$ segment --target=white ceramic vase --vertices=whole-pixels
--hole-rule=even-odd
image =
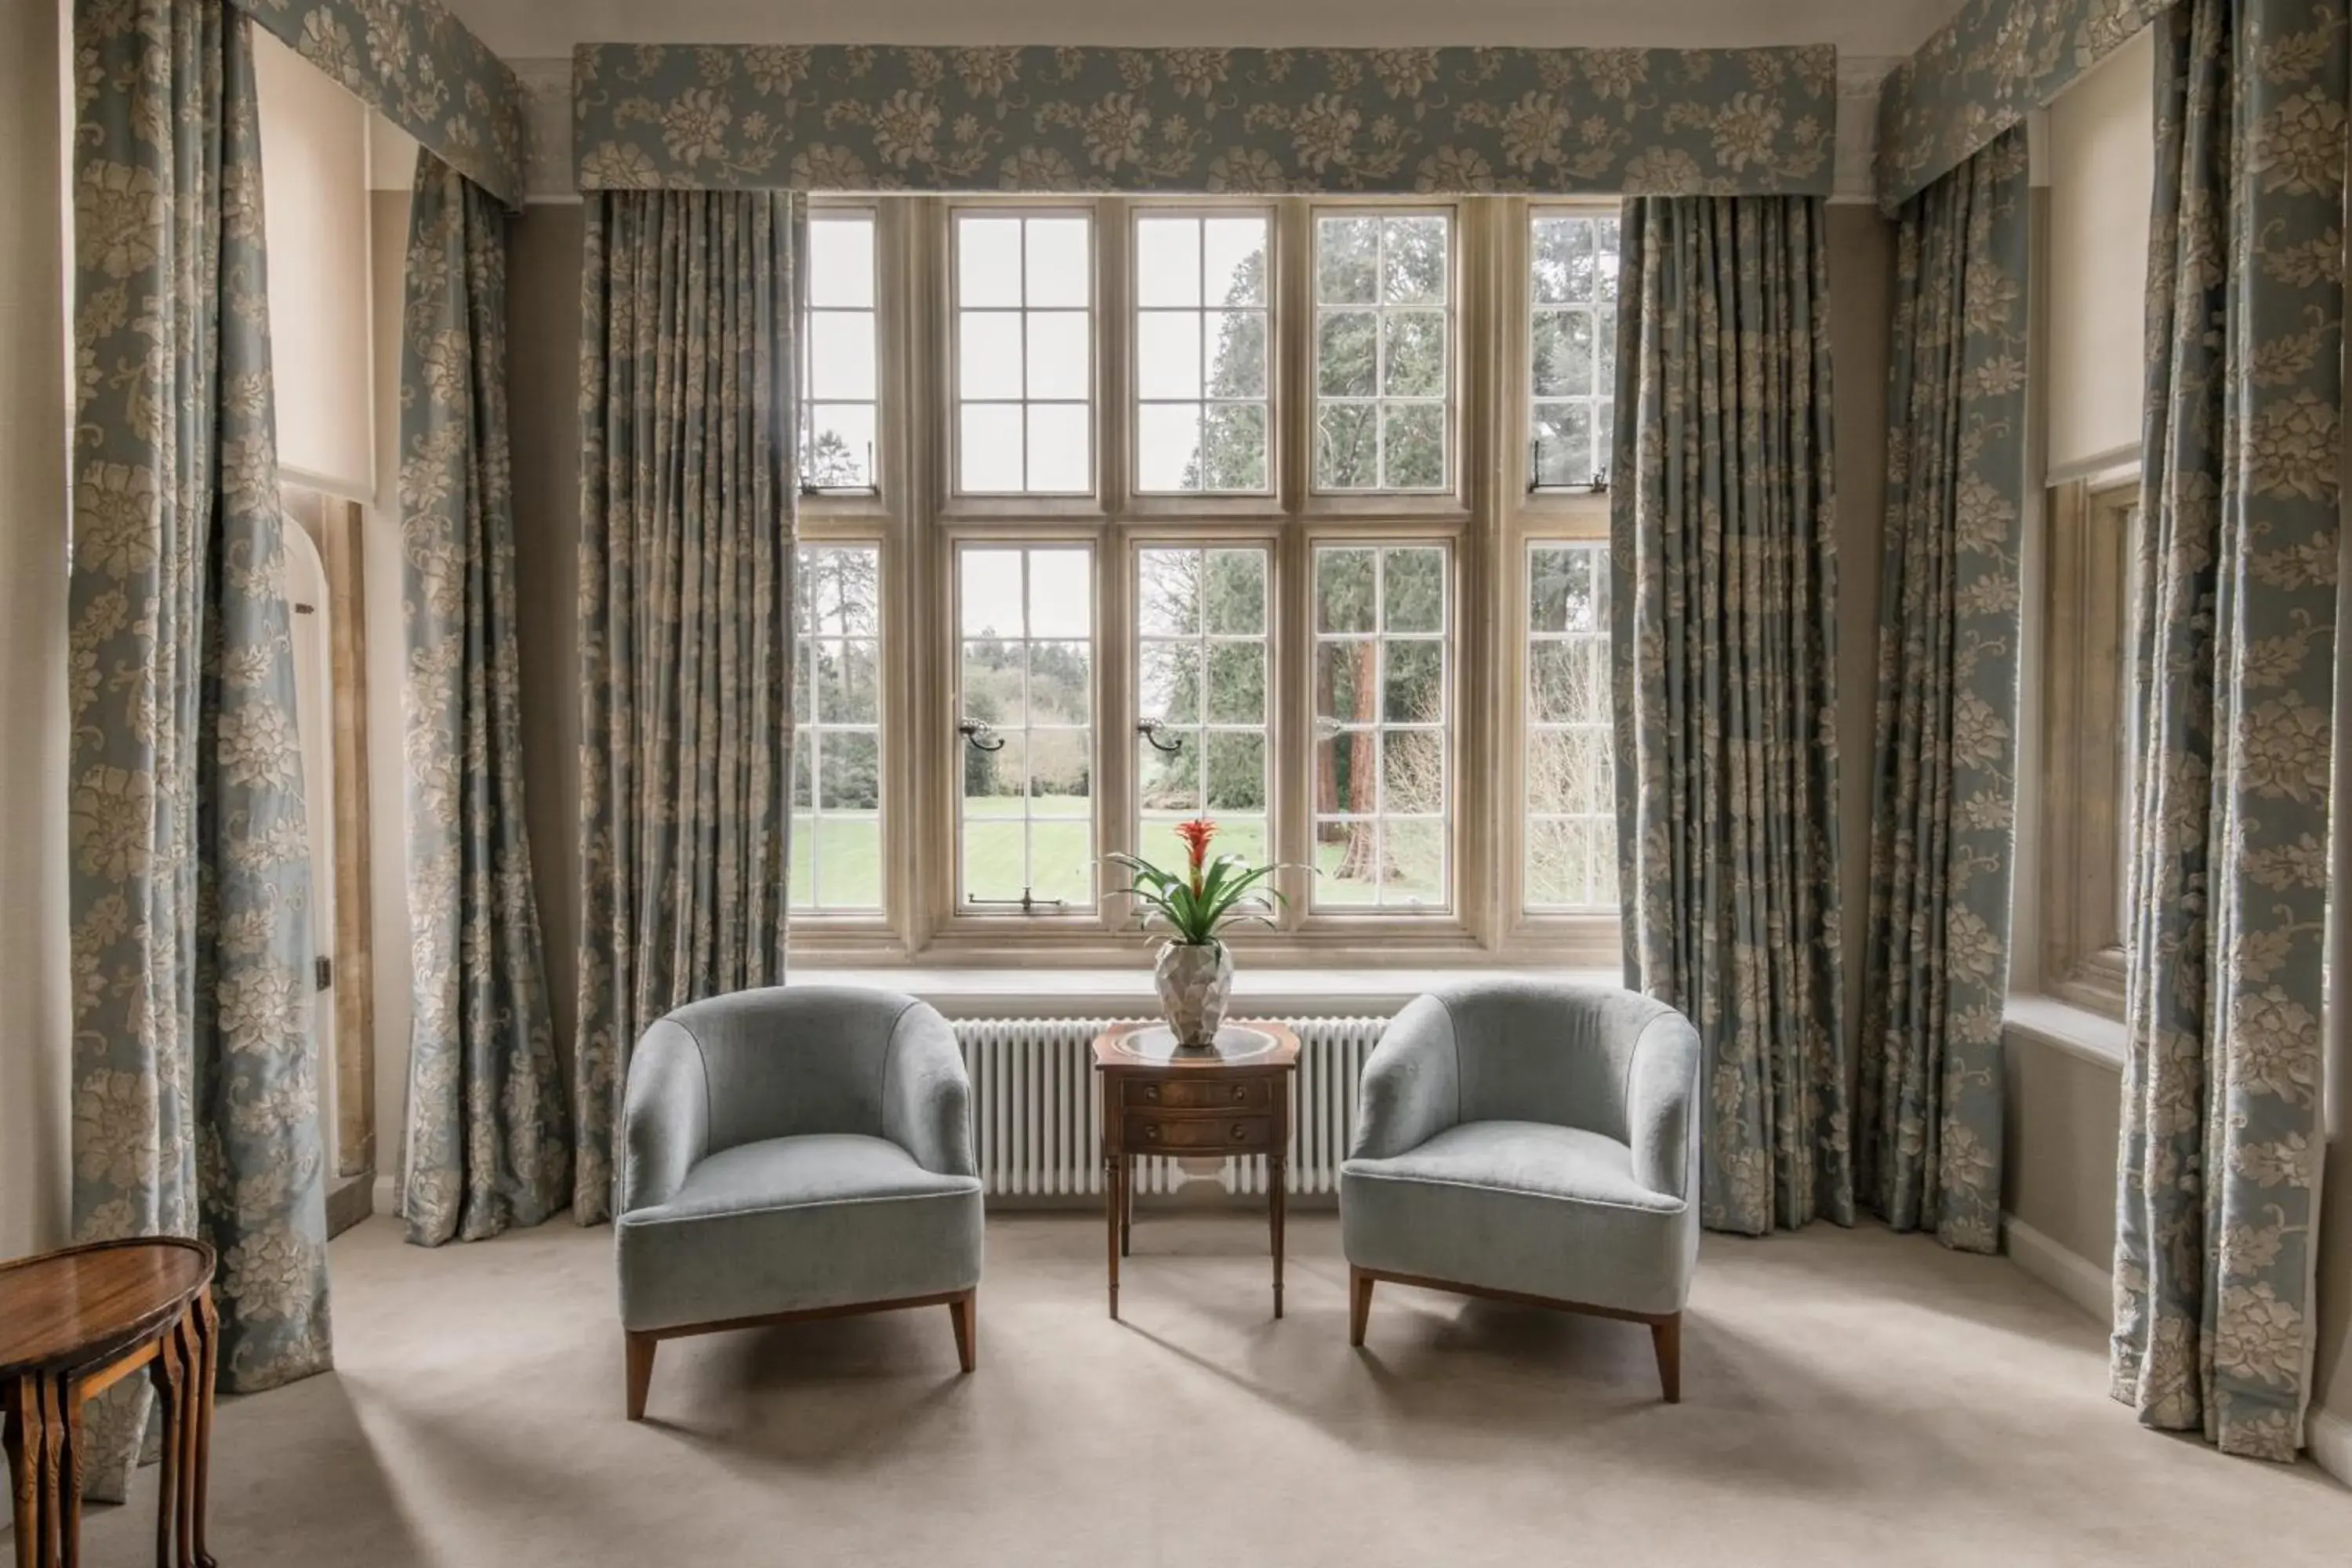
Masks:
[[[1229,951],[1219,941],[1197,945],[1169,942],[1160,947],[1154,971],[1163,1017],[1180,1047],[1190,1048],[1213,1047],[1230,1003],[1234,971]]]

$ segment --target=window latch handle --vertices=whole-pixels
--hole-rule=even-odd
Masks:
[[[995,731],[992,725],[985,721],[964,718],[957,726],[958,731],[973,749],[983,752],[992,753],[1002,751],[1006,743],[1005,739]]]
[[[1171,755],[1180,753],[1183,748],[1183,739],[1180,736],[1172,738],[1168,737],[1165,721],[1154,716],[1139,721],[1136,727],[1136,732],[1156,750]]]

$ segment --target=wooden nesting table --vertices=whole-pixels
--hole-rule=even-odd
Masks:
[[[71,1568],[79,1562],[79,1496],[85,1462],[82,1405],[122,1378],[144,1368],[156,1386],[164,1419],[157,1545],[161,1568],[213,1568],[204,1537],[218,1323],[209,1291],[215,1258],[205,1244],[172,1237],[98,1242],[0,1265],[0,1408],[11,1475],[16,1568]]]
[[[1133,1213],[1133,1162],[1138,1153],[1194,1158],[1263,1153],[1267,1164],[1275,1318],[1283,1316],[1285,1184],[1299,1043],[1292,1031],[1278,1023],[1229,1024],[1220,1030],[1215,1048],[1181,1049],[1164,1024],[1124,1024],[1097,1036],[1093,1045],[1094,1065],[1101,1084],[1100,1129],[1106,1182],[1109,1316],[1118,1318],[1119,1263],[1129,1246]]]

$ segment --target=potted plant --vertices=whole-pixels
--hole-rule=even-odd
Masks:
[[[1175,830],[1188,850],[1188,864],[1182,875],[1167,871],[1139,857],[1115,852],[1110,858],[1131,872],[1131,885],[1121,891],[1142,907],[1147,928],[1156,920],[1167,927],[1170,934],[1160,949],[1154,972],[1163,1016],[1180,1047],[1197,1049],[1213,1048],[1232,996],[1233,963],[1222,932],[1241,921],[1272,924],[1267,907],[1249,895],[1280,901],[1282,895],[1265,884],[1278,868],[1274,862],[1252,868],[1237,854],[1207,858],[1217,826],[1205,817],[1179,824]]]

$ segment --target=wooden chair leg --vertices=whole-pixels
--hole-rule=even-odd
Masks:
[[[1364,1345],[1375,1280],[1373,1277],[1363,1270],[1350,1268],[1350,1310],[1349,1331],[1351,1346],[1360,1348]]]
[[[1682,1315],[1677,1313],[1654,1321],[1651,1325],[1654,1351],[1665,1403],[1679,1404],[1681,1397],[1680,1359]]]
[[[961,1369],[963,1373],[971,1373],[976,1369],[976,1291],[969,1291],[949,1304]]]
[[[644,1415],[658,1341],[652,1334],[631,1331],[626,1334],[626,1418],[632,1422],[641,1420]]]

